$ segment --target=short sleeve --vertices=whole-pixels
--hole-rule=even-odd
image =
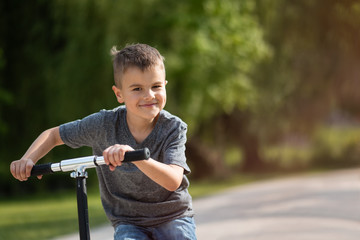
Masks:
[[[100,111],[99,113],[95,113],[84,118],[80,120],[78,120],[64,124],[60,125],[60,136],[64,143],[70,147],[74,148],[78,148],[84,146],[93,147],[97,139],[101,138],[103,131],[101,131],[103,124],[103,115]]]
[[[180,166],[184,168],[184,172],[185,174],[189,174],[190,173],[190,169],[186,163],[185,146],[187,139],[186,135],[187,131],[187,127],[185,123],[180,123],[177,128],[175,128],[171,134],[169,136],[166,142],[164,153],[164,162],[167,164],[172,164]]]

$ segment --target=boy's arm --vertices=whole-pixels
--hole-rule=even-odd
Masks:
[[[183,178],[184,170],[182,167],[172,164],[165,164],[157,161],[150,158],[151,159],[140,161],[134,161],[133,163],[146,175],[151,179],[169,191],[175,191],[179,187],[181,183]],[[117,166],[121,166],[122,162],[124,158],[125,152],[134,150],[130,146],[126,145],[122,145],[116,144],[106,149],[103,153],[104,159],[106,163],[110,168],[113,172]]]
[[[64,144],[61,139],[59,131],[59,127],[55,127],[45,131],[41,134],[39,136],[32,144],[20,160],[14,161],[10,164],[10,170],[13,176],[17,179],[21,181],[26,181],[30,176],[33,165],[41,158],[49,152],[53,147]]]
[[[169,191],[175,191],[180,185],[182,181],[183,177],[184,169],[178,165],[170,164],[165,164],[154,160],[150,158],[150,159],[146,160],[133,162],[141,171],[151,179]]]

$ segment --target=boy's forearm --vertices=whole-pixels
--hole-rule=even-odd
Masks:
[[[175,191],[180,185],[183,179],[184,169],[177,165],[170,164],[166,164],[162,163],[150,158],[149,160],[135,161],[133,162],[142,172],[155,182],[169,191]],[[117,166],[121,166],[124,156],[127,151],[133,151],[134,149],[127,145],[114,144],[116,145],[111,146],[104,150],[103,155],[104,159],[106,163],[109,167],[111,171],[115,170]]]
[[[45,131],[41,134],[39,136],[32,144],[26,152],[22,158],[23,159],[30,159],[35,163],[45,155],[53,148],[56,146],[64,144],[60,137],[59,128],[60,127],[55,127]]]
[[[182,167],[175,165],[169,165],[161,163],[150,158],[149,160],[148,160],[133,162],[141,171],[151,179],[169,191],[175,191],[180,185],[182,181],[184,169]]]
[[[13,161],[10,165],[10,171],[15,178],[21,181],[25,181],[29,178],[31,174],[31,170],[36,162],[46,154],[53,148],[58,145],[63,144],[59,132],[59,126],[51,129],[44,131],[32,144],[21,159]],[[42,178],[39,175],[38,178]]]

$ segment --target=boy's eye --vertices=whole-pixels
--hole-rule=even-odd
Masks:
[[[133,91],[140,91],[142,89],[139,87],[135,88],[134,87]]]
[[[153,88],[161,88],[163,86],[159,85],[154,85]]]

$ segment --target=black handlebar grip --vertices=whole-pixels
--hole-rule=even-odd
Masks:
[[[142,160],[146,160],[150,158],[150,150],[148,148],[145,148],[137,150],[134,151],[126,152],[124,158],[123,162],[129,162]]]
[[[50,174],[54,172],[52,171],[51,167],[52,163],[48,163],[44,164],[34,165],[31,171],[31,176],[37,176],[46,174]]]

